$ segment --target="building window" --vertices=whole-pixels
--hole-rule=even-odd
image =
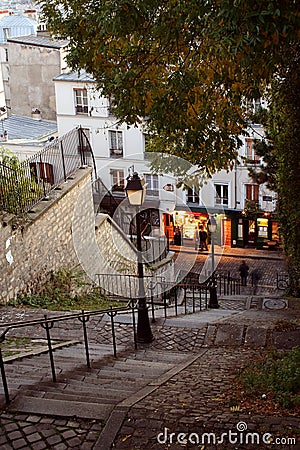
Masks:
[[[88,114],[88,103],[87,90],[85,89],[74,89],[75,108],[76,114]]]
[[[189,188],[187,191],[187,202],[190,203],[195,203],[199,204],[199,190],[194,188]]]
[[[255,140],[251,138],[246,138],[245,141],[245,150],[246,162],[250,164],[255,164],[259,163],[260,159],[258,155],[255,152],[254,145],[255,147]]]
[[[112,191],[115,192],[123,192],[124,190],[124,170],[120,169],[111,169],[111,173]]]
[[[159,194],[158,179],[158,175],[152,174],[145,174],[145,179],[147,186],[146,185],[147,193],[148,195],[153,196],[158,196]]]
[[[215,205],[228,205],[228,185],[220,184],[215,184]]]
[[[122,131],[109,131],[109,136],[110,152],[110,156],[116,157],[120,157],[123,156],[123,136]]]
[[[259,198],[259,185],[251,184],[247,184],[245,185],[246,191],[246,199],[250,201],[257,202],[258,202]]]

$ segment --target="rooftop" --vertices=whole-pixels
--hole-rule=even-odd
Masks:
[[[95,82],[95,81],[92,75],[83,70],[78,71],[60,74],[60,75],[53,80],[57,81],[74,81],[91,82]]]
[[[59,49],[65,47],[69,44],[69,40],[62,40],[51,38],[50,36],[40,35],[35,35],[31,34],[26,36],[12,37],[8,38],[8,42],[10,42],[30,45],[42,47],[54,48]]]
[[[5,28],[20,27],[20,28],[25,27],[37,27],[37,22],[34,20],[30,18],[20,14],[11,14],[13,15],[8,15],[1,18],[0,22],[0,26],[1,28]]]
[[[1,120],[0,129],[0,134],[3,135],[6,131],[8,136],[8,141],[15,140],[39,140],[49,135],[57,132],[57,123],[54,121],[41,120],[37,120],[32,118],[13,115],[9,117]]]
[[[18,36],[29,35],[36,32],[38,23],[36,21],[28,17],[24,16],[20,14],[11,15],[0,17],[0,43],[5,43],[10,36],[12,38]]]

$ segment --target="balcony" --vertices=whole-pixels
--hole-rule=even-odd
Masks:
[[[221,205],[228,206],[228,197],[221,197],[217,196],[216,198],[215,196],[215,204],[216,206]]]
[[[146,192],[146,196],[149,197],[147,196],[152,197],[158,197],[159,195],[159,190],[157,189],[147,189]]]

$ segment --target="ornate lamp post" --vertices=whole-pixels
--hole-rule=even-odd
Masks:
[[[133,174],[127,177],[127,183],[125,190],[128,200],[131,205],[136,207],[136,227],[137,239],[138,261],[138,279],[139,283],[138,304],[137,340],[139,343],[148,343],[152,341],[153,337],[150,325],[148,313],[148,308],[146,302],[146,298],[144,286],[144,277],[142,255],[140,214],[140,206],[144,203],[146,190],[146,184],[144,179],[139,177],[138,173],[134,172]]]
[[[219,306],[217,296],[217,288],[215,280],[215,275],[214,244],[214,236],[217,229],[217,224],[216,220],[214,216],[210,216],[210,217],[207,223],[208,229],[210,231],[211,235],[211,251],[212,271],[212,276],[211,274],[212,281],[212,286],[210,286],[210,298],[208,306],[215,309],[220,307]]]

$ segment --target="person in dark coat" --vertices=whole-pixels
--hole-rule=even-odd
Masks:
[[[175,227],[174,234],[174,245],[176,245],[180,246],[182,243],[182,238],[181,234],[180,227],[176,226],[178,227]]]
[[[199,238],[200,240],[200,250],[208,250],[207,243],[207,233],[204,229],[203,226],[200,226]]]
[[[247,279],[249,271],[249,267],[244,260],[241,264],[239,267],[239,271],[241,279],[241,284],[242,286],[246,286],[247,284]]]

